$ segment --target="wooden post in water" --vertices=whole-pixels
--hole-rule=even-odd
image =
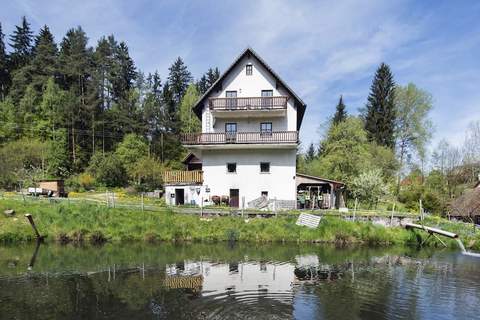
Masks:
[[[422,201],[420,198],[419,202],[420,218],[421,221],[425,220],[424,219],[424,215],[422,203]]]
[[[41,236],[34,222],[33,218],[31,214],[25,214],[26,219],[27,218],[31,225],[36,235],[38,241],[42,241],[44,238],[44,236]]]

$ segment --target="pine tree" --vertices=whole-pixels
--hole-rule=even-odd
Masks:
[[[40,31],[35,40],[35,44],[33,48],[32,73],[32,83],[38,92],[42,92],[43,88],[46,84],[48,79],[56,75],[57,71],[57,67],[58,49],[53,36],[46,24]]]
[[[191,74],[182,59],[179,56],[169,69],[169,74],[168,79],[169,85],[171,89],[176,106],[179,104],[189,84],[193,79]]]
[[[8,70],[8,57],[6,52],[4,39],[4,35],[2,31],[2,26],[0,22],[0,101],[4,100],[8,92],[8,88],[10,80],[10,76]]]
[[[30,29],[30,25],[27,21],[25,16],[23,15],[21,25],[15,27],[16,29],[10,37],[10,45],[13,49],[13,53],[11,55],[11,66],[10,68],[12,71],[20,68],[26,65],[29,61],[31,56],[32,50],[33,33]]]
[[[347,116],[346,108],[344,103],[343,102],[343,96],[341,95],[338,103],[336,107],[336,111],[332,120],[332,123],[335,125],[345,120]]]
[[[382,63],[377,70],[371,87],[371,91],[369,95],[364,116],[365,120],[365,128],[367,132],[369,140],[375,142],[380,145],[393,149],[395,145],[394,133],[395,129],[395,119],[396,117],[394,103],[394,88],[395,86],[392,74],[388,65]]]

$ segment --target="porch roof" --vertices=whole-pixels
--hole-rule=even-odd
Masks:
[[[296,185],[297,187],[302,184],[316,185],[333,184],[334,188],[338,188],[346,185],[342,182],[334,180],[309,175],[297,173],[295,178],[296,180]]]

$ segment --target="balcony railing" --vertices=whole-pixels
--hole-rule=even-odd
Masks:
[[[290,143],[298,143],[298,131],[284,131],[272,132],[266,131],[268,132],[247,132],[227,133],[223,132],[219,133],[205,133],[183,134],[181,138],[182,143],[186,145],[200,145],[223,144],[267,144]]]
[[[217,111],[225,111],[248,110],[261,110],[282,109],[286,109],[287,105],[288,97],[284,96],[277,96],[273,97],[251,97],[229,98],[209,98],[209,106],[210,110]]]
[[[164,174],[164,183],[167,184],[202,184],[203,182],[203,172],[201,171],[165,171]]]

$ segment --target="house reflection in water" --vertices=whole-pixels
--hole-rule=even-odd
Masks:
[[[321,274],[329,271],[331,267],[319,265],[318,258],[315,254],[307,256],[297,256],[294,263],[281,263],[265,261],[236,261],[219,263],[206,261],[186,261],[166,266],[166,275],[165,286],[169,288],[188,288],[201,293],[201,297],[221,297],[225,294],[229,294],[234,298],[248,303],[260,298],[271,299],[282,303],[291,304],[293,296],[293,286],[301,280],[312,280],[315,274]],[[328,277],[319,277],[324,279]]]

